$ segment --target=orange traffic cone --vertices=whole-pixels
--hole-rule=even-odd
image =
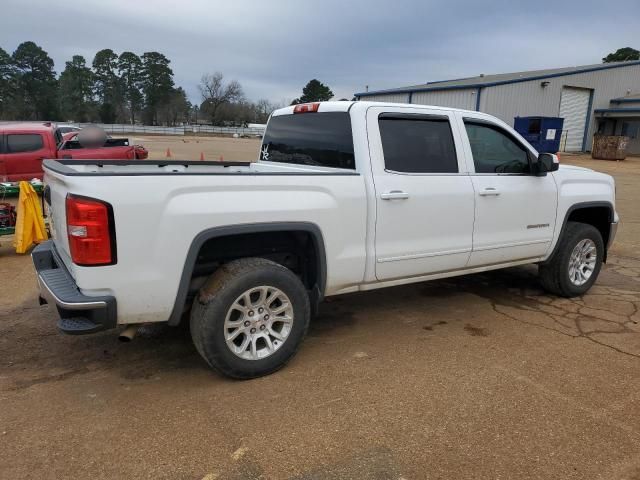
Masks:
[[[223,155],[221,154],[219,158],[220,161],[224,161]]]
[[[204,161],[205,160],[204,155],[204,154],[202,151],[200,154],[200,161]]]
[[[166,156],[167,158],[171,158],[172,156],[170,148],[167,148],[166,152]]]

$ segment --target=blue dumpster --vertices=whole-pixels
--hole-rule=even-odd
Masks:
[[[540,153],[557,153],[559,149],[564,119],[557,117],[545,117],[537,116],[535,117],[515,117],[514,122],[514,129],[521,135]]]

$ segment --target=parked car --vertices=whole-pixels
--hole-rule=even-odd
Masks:
[[[544,289],[568,298],[585,294],[595,282],[617,230],[613,177],[587,169],[559,164],[556,155],[536,152],[518,133],[502,121],[484,113],[440,107],[370,102],[326,102],[286,107],[271,114],[257,163],[175,161],[124,163],[62,160],[45,162],[46,199],[53,224],[53,240],[38,246],[32,254],[43,299],[57,306],[61,331],[77,334],[151,322],[190,323],[194,344],[207,363],[230,377],[249,378],[268,374],[282,367],[297,352],[319,302],[325,297],[528,264],[537,264]]]
[[[64,135],[68,133],[78,133],[81,129],[82,128],[78,126],[73,124],[57,123],[56,127],[59,132]]]
[[[113,138],[106,136],[100,146],[89,146],[82,143],[79,139],[79,133],[68,133],[63,136],[63,141],[58,148],[63,158],[68,158],[67,155],[71,154],[72,158],[95,159],[115,159],[122,155],[124,160],[129,159],[138,159],[142,160],[147,159],[148,155],[147,149],[140,145],[130,145],[128,138]],[[120,148],[114,152],[114,148]]]
[[[77,140],[78,138],[79,131],[70,131],[72,132],[63,133],[62,136],[63,140]],[[106,139],[110,139],[112,138],[109,134],[105,134]]]
[[[68,132],[65,132],[67,133],[61,132],[63,141],[68,140],[72,140],[77,139],[78,131],[72,131]]]
[[[9,181],[29,180],[35,178],[43,179],[42,164],[43,159],[105,159],[121,160],[146,159],[148,155],[147,150],[140,146],[130,146],[128,139],[109,139],[100,147],[85,148],[75,139],[65,140],[60,130],[49,123],[16,123],[14,124],[0,124],[0,176]]]

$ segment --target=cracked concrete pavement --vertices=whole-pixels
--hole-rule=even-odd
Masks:
[[[562,161],[606,171],[616,176],[621,226],[612,253],[595,287],[581,299],[562,299],[545,294],[537,283],[535,267],[524,267],[334,298],[325,303],[297,357],[285,369],[269,377],[247,382],[230,381],[208,370],[195,351],[185,329],[153,329],[130,344],[119,344],[113,331],[79,338],[58,334],[50,307],[38,307],[34,277],[28,257],[14,255],[3,238],[0,252],[0,386],[0,478],[52,478],[283,479],[564,478],[640,479],[640,212],[640,158],[615,163],[565,156]]]

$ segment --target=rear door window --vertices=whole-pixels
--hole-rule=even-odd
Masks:
[[[347,169],[355,169],[354,151],[350,115],[346,112],[314,112],[274,116],[269,121],[263,140],[260,155],[261,160],[266,161]]]
[[[379,116],[379,125],[384,155],[385,169],[395,172],[410,173],[459,173],[458,164],[454,141],[448,117],[413,114],[398,114],[386,113]]]
[[[7,153],[20,153],[36,151],[43,148],[43,139],[41,135],[37,134],[7,134]]]

